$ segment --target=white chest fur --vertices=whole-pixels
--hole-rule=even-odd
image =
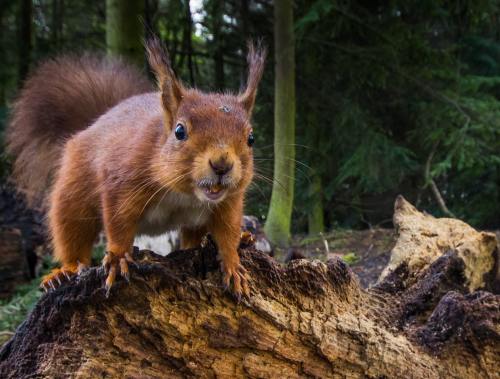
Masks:
[[[201,226],[206,224],[210,215],[210,210],[206,204],[201,202],[193,195],[189,195],[177,193],[167,193],[158,203],[150,205],[144,212],[139,224],[138,231],[138,235],[159,235],[168,231],[177,230],[182,226],[191,227]]]

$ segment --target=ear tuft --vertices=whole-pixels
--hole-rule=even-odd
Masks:
[[[146,51],[149,64],[153,70],[160,84],[161,80],[168,76],[174,77],[173,71],[171,67],[170,60],[168,52],[163,44],[157,36],[153,36],[147,40],[145,44]]]
[[[155,74],[159,88],[161,92],[162,103],[165,113],[165,126],[168,130],[172,127],[173,121],[183,95],[184,89],[181,82],[177,79],[171,66],[169,55],[164,45],[156,35],[146,41],[145,45],[149,63]]]
[[[252,112],[255,101],[258,85],[262,77],[267,53],[267,49],[263,47],[260,40],[255,44],[249,41],[248,46],[248,53],[247,57],[248,67],[248,76],[245,90],[237,97],[239,101],[249,114]]]

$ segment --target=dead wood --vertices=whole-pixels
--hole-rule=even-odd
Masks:
[[[494,278],[491,272],[482,272],[482,282],[472,273],[474,261],[484,270],[486,265],[466,256],[461,248],[472,236],[452,234],[459,239],[431,257],[427,253],[415,266],[414,261],[423,250],[415,249],[397,264],[390,267],[376,286],[368,290],[362,290],[349,267],[336,258],[325,263],[300,259],[282,265],[250,246],[240,249],[241,258],[251,277],[252,296],[238,304],[222,287],[215,246],[210,242],[204,248],[175,252],[164,258],[146,250],[133,253],[138,265],[132,268],[131,284],[120,280],[107,299],[103,287],[104,275],[98,267],[90,269],[52,293],[44,296],[14,336],[0,351],[0,378],[38,377],[43,378],[90,377],[131,378],[200,377],[300,378],[309,377],[334,378],[499,378],[500,348],[500,296],[484,290]],[[400,238],[405,231],[403,198],[397,200],[395,218],[398,222]],[[416,230],[411,240],[427,241],[427,232],[420,236]],[[399,239],[392,255],[401,251],[403,244]],[[487,237],[479,250],[483,251],[490,243]],[[450,221],[433,219],[436,225]]]

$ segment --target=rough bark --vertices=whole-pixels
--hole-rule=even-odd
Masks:
[[[241,248],[242,262],[249,272],[252,296],[238,304],[220,285],[221,278],[214,245],[209,241],[203,248],[176,252],[164,258],[147,251],[133,253],[139,266],[132,269],[131,284],[120,280],[107,299],[102,284],[105,276],[100,269],[92,268],[54,292],[44,296],[14,336],[0,351],[0,377],[13,378],[105,377],[118,378],[212,377],[291,378],[317,377],[328,378],[497,378],[500,353],[500,296],[482,290],[470,293],[465,272],[466,264],[455,248],[447,250],[425,268],[415,272],[412,265],[404,262],[388,273],[377,286],[363,291],[348,266],[336,259],[327,262],[294,260],[284,267],[251,246]],[[400,208],[396,207],[396,218],[404,218]]]

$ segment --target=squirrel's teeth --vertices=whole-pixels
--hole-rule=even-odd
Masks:
[[[216,184],[214,185],[213,185],[209,187],[209,191],[212,193],[216,193],[220,192],[223,188],[220,184]]]

